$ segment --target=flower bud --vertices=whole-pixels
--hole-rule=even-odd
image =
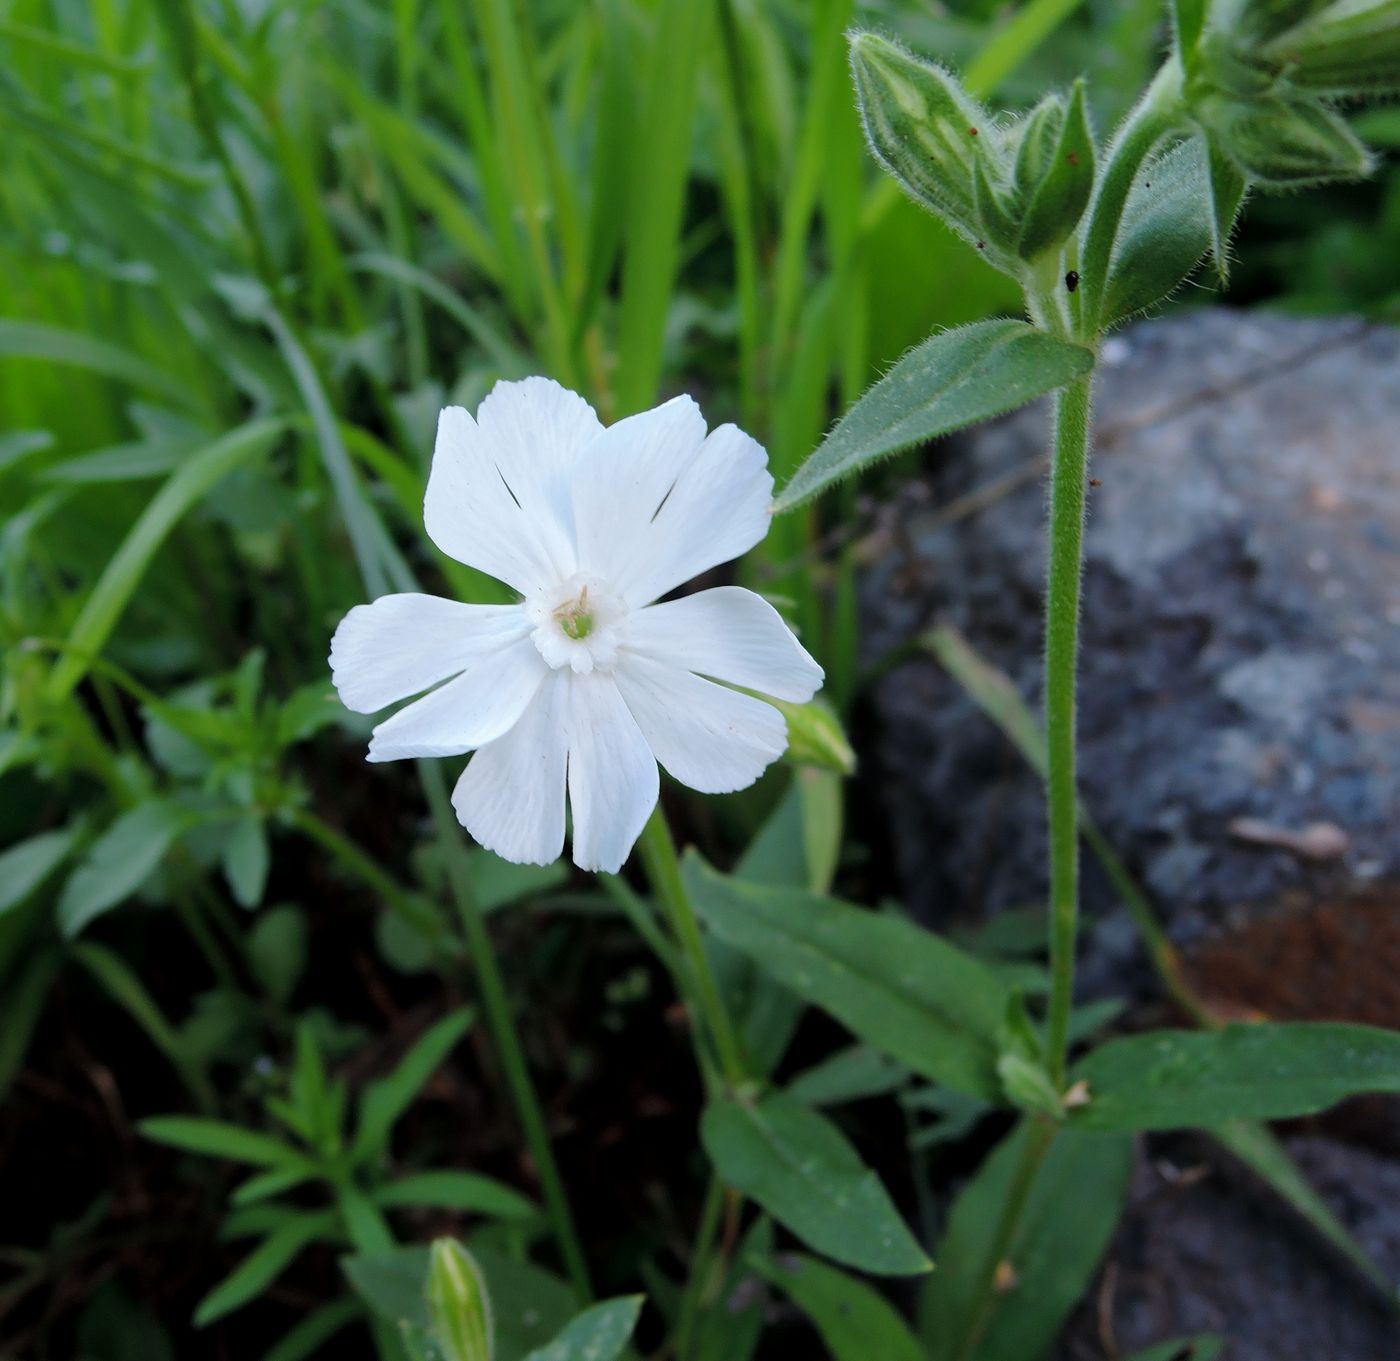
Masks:
[[[1324,181],[1362,177],[1372,169],[1373,157],[1337,114],[1308,99],[1267,98],[1248,100],[1215,99],[1205,102],[1196,113],[1215,143],[1235,162],[1251,182],[1270,187],[1295,187]]]
[[[800,705],[765,697],[766,701],[778,709],[787,720],[788,732],[787,760],[795,764],[813,766],[843,775],[853,774],[856,763],[855,755],[838,717],[824,701],[819,699]]]
[[[973,163],[981,142],[989,143],[998,137],[986,112],[966,93],[952,74],[935,64],[921,60],[893,42],[869,32],[859,32],[851,38],[850,57],[861,120],[872,152],[910,196],[973,243],[980,239],[973,207]]]
[[[485,1281],[474,1259],[457,1241],[441,1237],[432,1243],[426,1293],[434,1337],[445,1361],[492,1361],[494,1353],[493,1323]]]
[[[1016,250],[1022,259],[1031,260],[1057,246],[1075,230],[1091,195],[1095,170],[1095,149],[1087,118],[1083,81],[1076,81],[1067,105],[1045,101],[1029,116],[1016,155],[1016,189],[1024,205]]]
[[[1328,94],[1400,92],[1400,0],[1340,0],[1276,35],[1263,49],[1264,55],[1280,64],[1293,87]]]

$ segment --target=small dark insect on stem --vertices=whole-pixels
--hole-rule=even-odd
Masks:
[[[979,135],[979,130],[975,127],[969,127],[969,136],[975,137]]]
[[[1072,293],[1077,289],[1080,279],[1080,277],[1077,271],[1072,270],[1066,273],[1064,281],[1068,291]]]
[[[1089,478],[1089,487],[1097,488],[1101,486],[1101,480],[1097,478]]]

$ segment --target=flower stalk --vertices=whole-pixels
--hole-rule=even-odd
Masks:
[[[681,948],[685,966],[681,976],[689,979],[692,1009],[702,1018],[718,1058],[724,1083],[735,1092],[749,1081],[739,1041],[708,960],[696,917],[682,878],[674,841],[659,802],[645,826],[638,845],[652,890],[665,909]]]

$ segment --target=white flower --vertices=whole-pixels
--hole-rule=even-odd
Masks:
[[[499,383],[473,416],[458,406],[442,411],[425,500],[425,528],[441,551],[509,584],[522,597],[515,605],[470,605],[415,593],[390,595],[351,610],[334,633],[330,659],[335,685],[348,708],[367,713],[428,690],[373,729],[369,761],[475,754],[454,789],[453,805],[461,822],[480,843],[512,862],[549,863],[563,850],[566,785],[572,811],[574,860],[582,869],[618,871],[658,800],[658,760],[676,780],[704,793],[748,787],[787,746],[786,722],[776,709],[730,685],[800,703],[812,698],[824,675],[768,602],[746,589],[722,586],[661,604],[652,603],[692,577],[745,552],[766,535],[773,484],[763,447],[730,424],[709,432],[694,400],[684,396],[603,429],[588,403],[549,379]]]

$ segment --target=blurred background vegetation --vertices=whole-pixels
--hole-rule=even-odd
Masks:
[[[439,407],[475,404],[498,378],[544,372],[583,392],[609,421],[683,389],[697,395],[711,424],[734,419],[765,443],[780,482],[881,368],[930,331],[1014,308],[1009,284],[901,196],[865,154],[850,94],[843,30],[859,21],[959,67],[972,88],[1012,109],[1085,72],[1106,129],[1160,60],[1161,0],[851,4],[851,0],[337,0],[0,0],[0,649],[0,1204],[0,1352],[40,1356],[259,1355],[307,1316],[346,1322],[332,1256],[311,1256],[261,1300],[192,1341],[190,1314],[242,1251],[216,1239],[228,1180],[142,1140],[137,1118],[184,1108],[257,1124],[262,1101],[327,1057],[353,1088],[388,1068],[467,986],[460,945],[440,916],[445,866],[411,773],[362,777],[360,726],[331,702],[325,659],[330,631],[348,606],[408,582],[485,601],[501,588],[433,553],[421,534],[421,494]],[[672,1076],[666,990],[626,929],[554,871],[516,873],[475,855],[470,870],[493,920],[585,1231],[613,1288],[634,1288],[688,1231],[699,1188],[676,1186],[675,1161],[693,1146],[694,1093]],[[1229,301],[1319,312],[1383,312],[1400,300],[1400,176],[1392,166],[1367,184],[1260,202],[1250,214]],[[853,492],[780,522],[744,570],[798,625],[844,709],[858,693],[855,574],[864,508]],[[530,1185],[485,1046],[426,1089],[410,1113],[414,1153]],[[723,858],[775,801],[781,773],[752,794],[689,810],[690,833]],[[1400,146],[1400,110],[1377,109],[1359,127],[1375,145]],[[459,1221],[441,1204],[404,1222],[404,1238]],[[519,1249],[521,1229],[501,1223],[499,1246]],[[276,1356],[312,1355],[309,1331]]]

